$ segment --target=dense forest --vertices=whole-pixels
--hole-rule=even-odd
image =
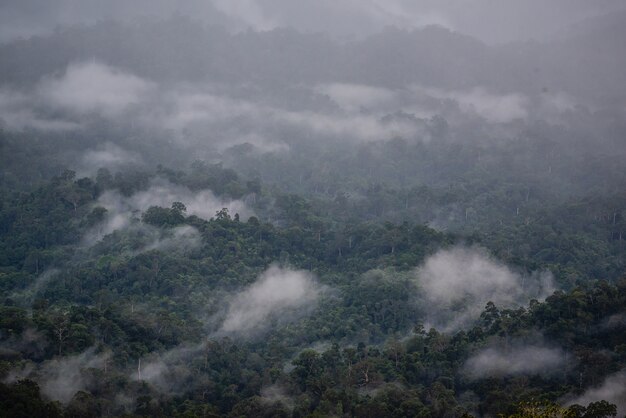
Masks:
[[[325,34],[286,29],[237,31],[184,16],[126,22],[107,21],[58,28],[54,32],[0,43],[0,417],[610,417],[626,415],[626,99],[624,30],[625,12],[583,21],[557,39],[492,44],[434,25],[412,30],[389,28],[370,36],[344,41]]]

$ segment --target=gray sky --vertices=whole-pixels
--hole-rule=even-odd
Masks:
[[[577,21],[626,7],[626,0],[339,0],[94,0],[0,0],[0,41],[52,31],[57,25],[93,22],[104,19],[131,19],[143,16],[164,17],[176,12],[212,22],[220,21],[239,30],[244,24],[260,30],[289,25],[303,31],[327,32],[340,37],[363,36],[389,26],[412,28],[430,24],[439,24],[454,30],[477,37],[489,43],[496,43],[529,38],[544,38]]]

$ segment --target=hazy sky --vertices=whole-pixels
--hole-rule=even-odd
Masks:
[[[362,36],[392,25],[404,28],[418,27],[429,24],[438,24],[479,38],[490,43],[549,36],[571,23],[590,17],[626,7],[626,0],[338,0],[106,0],[0,0],[0,41],[49,32],[59,25],[93,22],[104,19],[132,19],[143,16],[155,16],[164,17],[176,12],[212,22],[223,22],[227,26],[240,29],[246,25],[262,30],[283,26],[290,26],[303,31],[327,32],[340,37]]]

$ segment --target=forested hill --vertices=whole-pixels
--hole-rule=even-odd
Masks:
[[[91,6],[87,0],[26,0],[18,6],[0,4],[1,38],[11,30],[34,35],[0,44],[0,418],[9,417],[497,417],[610,417],[626,415],[626,52],[623,12],[599,17],[600,10],[618,10],[614,0],[602,0],[603,7],[568,0],[573,11],[556,23],[592,17],[542,40],[482,41],[452,29],[425,24],[433,20],[454,28],[453,22],[425,13],[426,2],[469,24],[458,12],[469,2],[289,0],[285,13],[307,2],[336,12],[324,25],[359,16],[361,26],[393,20],[399,28],[362,31],[368,36],[342,37],[280,26],[281,13],[263,15],[283,0],[187,2],[179,10],[199,10],[198,15],[161,13],[169,2],[153,0],[155,18],[143,17],[142,0],[124,3],[104,14],[116,0]],[[508,4],[476,0],[486,17],[503,12],[543,18],[521,29],[546,26],[551,18],[522,11],[555,11],[553,2],[511,0]],[[505,18],[497,28],[467,33],[509,33]],[[239,17],[262,24],[242,31]],[[13,11],[18,28],[1,15],[3,10]],[[46,32],[55,19],[67,24]]]
[[[587,405],[586,388],[622,382],[626,360],[623,306],[626,302],[626,282],[587,272],[622,269],[605,257],[602,264],[585,265],[603,246],[585,248],[590,254],[544,264],[511,258],[507,267],[478,245],[502,252],[502,241],[455,236],[410,223],[340,222],[315,209],[315,205],[296,195],[278,195],[256,182],[244,181],[236,173],[220,167],[197,164],[190,171],[176,172],[162,168],[155,173],[119,173],[114,176],[102,169],[96,178],[76,178],[74,172],[65,172],[32,192],[6,194],[2,201],[2,372],[7,380],[1,387],[3,407],[12,416],[115,415],[130,411],[137,415],[162,416],[272,416],[348,414],[358,416],[442,416],[470,414],[512,413],[569,399]],[[557,266],[580,274],[577,286],[562,280],[556,284],[540,270]],[[165,194],[171,199],[197,198],[208,185],[219,191],[200,203],[171,201],[167,206],[150,205]],[[600,242],[599,237],[575,224],[569,226],[579,239]],[[535,242],[526,234],[525,242],[551,250],[556,244],[541,237]],[[254,212],[271,213],[280,227],[259,220]],[[460,289],[459,295],[442,297],[439,284]],[[203,218],[197,214],[211,204],[218,210]],[[610,410],[610,404],[594,403],[589,410]],[[562,288],[542,302],[529,298],[549,295],[556,287]]]

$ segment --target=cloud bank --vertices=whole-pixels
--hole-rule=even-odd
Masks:
[[[234,145],[249,143],[262,152],[285,151],[294,138],[310,138],[360,142],[383,141],[398,138],[428,141],[427,119],[442,114],[449,122],[479,117],[490,123],[500,124],[542,116],[553,119],[575,108],[575,99],[557,92],[533,98],[515,92],[499,94],[478,86],[465,92],[413,86],[394,90],[370,85],[335,83],[297,87],[298,95],[306,95],[308,100],[299,100],[303,105],[297,108],[271,101],[271,94],[246,94],[226,85],[177,83],[162,85],[99,62],[71,63],[62,75],[45,77],[30,90],[0,89],[0,117],[5,128],[16,131],[31,129],[49,131],[85,130],[103,120],[113,127],[126,127],[134,135],[176,146],[188,152],[222,151]],[[89,151],[75,167],[79,172],[88,173],[97,165],[113,168],[142,161],[140,157],[109,143],[99,149]]]

